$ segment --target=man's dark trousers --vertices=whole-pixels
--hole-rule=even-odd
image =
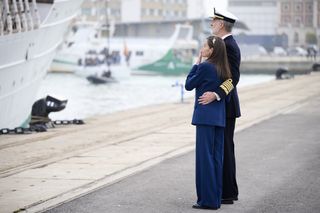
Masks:
[[[231,200],[233,200],[238,198],[238,188],[236,178],[236,167],[235,162],[234,143],[233,139],[234,135],[235,123],[236,119],[234,118],[227,118],[226,121],[226,125],[224,135],[225,139],[224,140],[224,151],[223,172],[223,188],[222,199]]]

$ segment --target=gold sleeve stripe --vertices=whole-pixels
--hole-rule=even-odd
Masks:
[[[226,94],[227,96],[229,92],[227,88],[222,84],[221,86],[220,84],[220,88],[222,88]]]
[[[225,81],[225,83],[232,84],[232,80],[230,79],[229,79]]]
[[[224,88],[225,86],[226,88],[229,92],[233,89],[233,85],[228,82],[224,82],[223,84]]]
[[[227,84],[233,89],[233,87],[234,87],[232,83],[232,79],[229,79],[224,82]]]
[[[226,81],[224,85],[228,88],[229,92],[233,89],[233,85],[234,84],[230,83],[230,81]]]
[[[234,87],[232,83],[232,79],[228,79],[221,84],[223,85],[220,85],[220,88],[222,88],[227,96]]]

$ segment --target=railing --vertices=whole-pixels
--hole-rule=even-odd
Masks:
[[[40,26],[40,17],[39,12],[37,6],[36,0],[2,0],[0,3],[0,36],[8,34],[17,33],[28,31],[39,28]]]

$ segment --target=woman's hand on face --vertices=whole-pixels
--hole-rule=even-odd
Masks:
[[[202,48],[199,53],[199,54],[196,64],[200,64],[202,59]]]

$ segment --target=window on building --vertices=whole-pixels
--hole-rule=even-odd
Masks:
[[[294,43],[299,43],[299,35],[296,31],[294,34]]]
[[[144,52],[142,51],[136,51],[135,55],[136,53],[136,56],[143,56],[144,54]]]
[[[284,16],[281,16],[281,25],[284,26],[288,26],[291,22],[291,16],[286,15],[282,15]]]
[[[295,3],[294,7],[294,11],[297,12],[302,12],[302,3]]]
[[[290,12],[290,4],[288,3],[283,3],[282,2],[281,7],[282,12]]]
[[[113,16],[117,15],[117,10],[115,9],[111,9],[111,15]],[[105,11],[101,11],[103,15],[103,13]]]
[[[305,10],[307,13],[312,13],[313,11],[313,4],[311,3],[306,3]]]
[[[302,23],[302,17],[298,16],[294,17],[294,25],[296,26],[300,26]]]
[[[142,10],[142,16],[146,16],[146,9],[144,7]]]
[[[150,15],[153,16],[154,14],[154,9],[150,9]]]
[[[307,15],[305,18],[305,26],[310,27],[314,26],[313,25],[313,16],[311,15]]]
[[[82,8],[82,10],[81,11],[83,15],[91,15],[91,9],[89,8]]]

